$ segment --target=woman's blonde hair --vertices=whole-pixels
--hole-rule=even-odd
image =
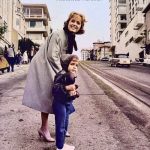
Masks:
[[[67,21],[64,22],[64,28],[68,28],[68,24],[71,18],[72,18],[76,15],[80,16],[81,18],[81,26],[80,30],[75,34],[83,34],[85,32],[84,27],[84,23],[87,22],[84,15],[81,14],[77,12],[71,12],[67,20]]]

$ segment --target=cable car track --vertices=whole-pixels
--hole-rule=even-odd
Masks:
[[[101,70],[82,62],[81,64],[82,68],[83,66],[86,70],[87,68],[91,70],[99,76],[103,78],[120,89],[129,95],[133,97],[137,100],[141,102],[147,106],[150,107],[150,86],[135,82],[129,79],[118,76],[107,72],[104,71],[106,70]]]

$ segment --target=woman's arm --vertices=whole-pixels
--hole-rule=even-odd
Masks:
[[[56,32],[52,33],[51,37],[50,38],[49,36],[50,40],[48,39],[49,42],[47,43],[48,45],[47,44],[48,49],[47,53],[47,57],[51,65],[55,72],[56,73],[58,73],[61,69],[62,71],[62,67],[60,62],[61,54],[61,49],[62,47],[61,40],[58,33]]]

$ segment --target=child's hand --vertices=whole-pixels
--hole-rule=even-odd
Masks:
[[[74,91],[76,88],[75,84],[70,84],[72,85],[65,86],[65,89],[68,91]]]
[[[71,91],[69,91],[69,95],[71,96],[75,96],[77,93],[77,91],[75,90]]]

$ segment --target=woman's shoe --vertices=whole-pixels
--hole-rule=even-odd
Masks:
[[[47,142],[55,142],[55,139],[51,137],[49,133],[46,133],[40,129],[39,131],[38,129],[38,131],[40,138],[42,138]]]

